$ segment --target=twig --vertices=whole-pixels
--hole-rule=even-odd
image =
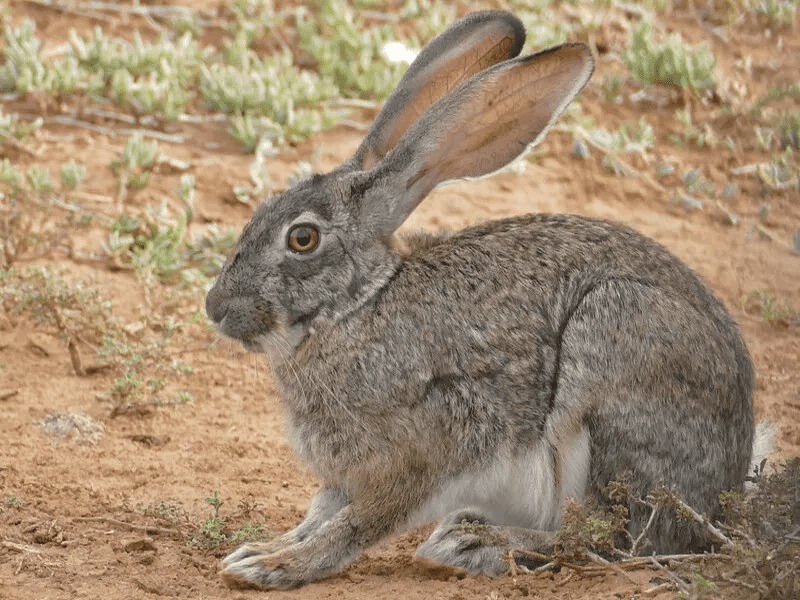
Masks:
[[[738,587],[748,589],[752,591],[758,591],[758,587],[749,583],[723,575],[722,574],[721,579]]]
[[[116,112],[99,109],[89,108],[88,107],[81,110],[82,113],[87,115],[98,116],[107,119],[120,121],[134,126],[137,122],[136,118],[130,115]]]
[[[178,6],[174,5],[170,6],[146,6],[137,3],[130,5],[98,1],[88,1],[78,4],[79,8],[84,9],[126,13],[140,15],[170,16],[190,13],[194,12],[191,8],[184,6]]]
[[[83,10],[79,7],[74,8],[66,4],[62,4],[56,3],[51,0],[24,0],[25,2],[67,14],[74,14],[109,23],[115,20],[111,17],[95,11]]]
[[[153,526],[142,526],[133,524],[107,517],[78,517],[73,520],[81,522],[96,522],[105,523],[112,526],[133,531],[141,532],[150,535],[161,535],[179,538],[183,536],[179,530],[164,528]]]
[[[640,543],[648,532],[654,521],[655,517],[657,513],[657,507],[652,507],[650,516],[645,526],[641,532],[634,541],[631,547],[630,551],[631,555],[638,555],[639,545]]]
[[[327,101],[325,104],[331,108],[336,107],[371,109],[376,109],[380,108],[380,104],[373,101],[350,98],[336,98]]]
[[[9,399],[19,394],[19,390],[7,390],[5,391],[0,391],[0,401],[4,401]]]
[[[0,131],[0,137],[2,137],[5,142],[17,149],[30,156],[34,157],[38,157],[41,155],[35,151],[30,149],[10,134],[4,131]]]
[[[663,565],[654,557],[650,557],[650,562],[657,568],[665,573],[681,591],[688,593],[689,588],[686,584],[680,577],[675,574],[668,568]]]
[[[337,122],[337,125],[348,127],[360,132],[365,132],[369,130],[369,125],[364,124],[350,119],[346,119]]]
[[[554,569],[555,568],[560,565],[559,561],[554,560],[532,570],[531,573],[535,574]]]
[[[150,129],[138,128],[134,128],[112,129],[98,125],[69,116],[52,116],[45,118],[45,122],[54,123],[70,126],[82,127],[107,136],[120,136],[124,135],[128,136],[138,131],[147,137],[170,143],[183,144],[185,140],[182,135],[172,134],[168,134]]]
[[[795,531],[785,536],[785,539],[791,541],[795,543],[800,543],[800,527],[798,527]]]
[[[648,589],[642,592],[642,596],[652,596],[657,594],[663,591],[667,591],[671,588],[672,584],[668,582],[666,582]]]
[[[594,562],[610,569],[615,573],[620,576],[632,583],[637,584],[634,580],[617,565],[594,553],[590,551],[587,551],[587,556]]]
[[[128,5],[97,1],[80,2],[75,3],[74,7],[66,3],[61,3],[50,0],[23,0],[28,3],[56,10],[81,14],[91,14],[91,11],[104,11],[138,15],[170,16],[180,14],[184,14],[193,12],[191,8],[182,6],[143,6],[139,4]],[[80,13],[77,11],[85,11]]]
[[[178,116],[178,121],[182,122],[191,123],[223,122],[229,117],[224,114],[200,115],[192,115],[184,113]]]
[[[69,198],[84,201],[108,204],[114,201],[112,197],[105,195],[75,190],[69,192]]]
[[[676,497],[675,499],[681,511],[688,515],[698,523],[704,526],[711,536],[725,547],[730,548],[734,546],[730,539],[726,536],[716,527],[712,524],[703,516],[698,513],[681,499]]]
[[[759,233],[763,235],[771,241],[779,244],[783,246],[788,249],[790,248],[790,245],[775,234],[766,229],[763,225],[759,224],[755,224],[754,227]]]
[[[522,570],[515,560],[514,556],[515,548],[510,548],[506,557],[509,568],[509,572],[512,577],[517,577],[518,573]]]
[[[519,548],[511,548],[509,554],[512,559],[518,554],[523,556],[537,561],[546,562],[551,561],[552,557],[536,551]]]
[[[1,546],[17,552],[23,553],[27,553],[40,554],[41,550],[33,546],[22,544],[20,544],[8,541],[4,541],[0,543]]]
[[[81,376],[86,376],[86,371],[83,366],[81,356],[77,345],[71,336],[67,343],[72,365],[76,375]]]

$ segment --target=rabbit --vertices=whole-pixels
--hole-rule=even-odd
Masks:
[[[367,548],[394,533],[431,523],[439,523],[415,557],[472,574],[495,576],[509,569],[509,547],[549,552],[567,499],[606,501],[607,483],[627,474],[633,493],[641,497],[665,485],[698,511],[714,518],[720,491],[743,487],[753,444],[753,365],[736,323],[697,275],[659,244],[619,224],[577,216],[535,214],[488,222],[452,233],[397,233],[397,229],[433,188],[448,180],[482,177],[503,167],[537,142],[588,81],[595,65],[586,45],[570,43],[518,58],[526,36],[518,18],[500,10],[470,13],[430,42],[413,62],[350,160],[326,175],[315,175],[260,204],[206,298],[206,312],[220,333],[267,357],[283,400],[289,437],[299,458],[323,482],[302,523],[270,542],[245,544],[224,559],[222,577],[230,586],[289,589],[341,572]],[[659,553],[707,547],[703,532],[665,508],[647,524],[649,512],[631,501],[629,534],[647,533],[641,548]]]

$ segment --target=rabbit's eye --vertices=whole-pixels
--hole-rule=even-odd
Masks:
[[[312,225],[302,224],[291,228],[288,234],[288,244],[289,248],[298,253],[307,253],[315,249],[319,242],[319,230]]]

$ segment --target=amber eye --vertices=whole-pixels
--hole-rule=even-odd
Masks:
[[[304,224],[300,224],[291,228],[288,234],[288,246],[294,251],[300,253],[307,253],[313,250],[318,246],[319,240],[319,232],[317,228],[312,225]]]

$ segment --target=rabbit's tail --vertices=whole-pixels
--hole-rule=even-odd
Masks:
[[[765,421],[761,421],[756,425],[751,453],[751,457],[747,480],[744,487],[749,491],[754,488],[761,476],[765,475],[765,470],[769,457],[773,453],[776,430],[775,426],[771,422]]]

